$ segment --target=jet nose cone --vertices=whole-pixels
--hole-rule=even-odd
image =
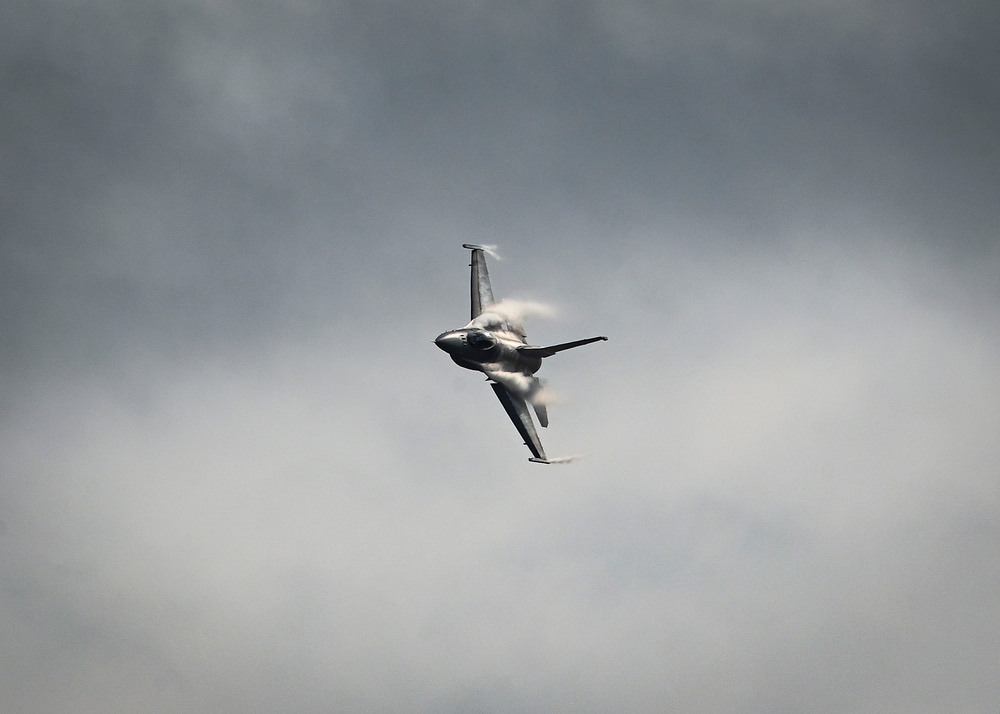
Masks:
[[[438,336],[434,341],[437,346],[444,351],[451,353],[462,347],[462,341],[461,336],[452,332],[445,332]]]

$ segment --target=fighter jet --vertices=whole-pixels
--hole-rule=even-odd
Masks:
[[[547,410],[541,398],[541,384],[534,374],[540,369],[543,359],[565,350],[599,341],[607,341],[606,335],[543,347],[528,345],[523,327],[518,320],[494,300],[485,258],[486,246],[463,244],[463,248],[471,250],[471,320],[464,328],[443,332],[434,341],[458,366],[483,373],[532,455],[530,462],[550,464],[559,460],[546,457],[527,404],[531,404],[541,426],[548,427]]]

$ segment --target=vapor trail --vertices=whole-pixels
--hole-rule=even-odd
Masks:
[[[493,328],[507,328],[524,335],[523,320],[532,317],[552,317],[555,312],[553,308],[542,303],[509,299],[505,299],[486,307],[483,312],[469,323],[469,327],[488,329]]]
[[[573,455],[571,456],[550,458],[547,460],[549,464],[557,464],[555,465],[572,463],[574,461],[582,457],[582,455]]]
[[[503,259],[496,251],[497,245],[495,244],[493,245],[482,245],[480,246],[489,256],[498,261],[502,261]]]
[[[498,370],[494,371],[486,371],[487,376],[491,379],[501,384],[510,391],[524,398],[528,398],[533,392],[537,390],[537,384],[534,378],[519,372],[514,372]]]

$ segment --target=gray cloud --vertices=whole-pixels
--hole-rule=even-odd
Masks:
[[[12,711],[648,711],[986,711],[996,709],[999,366],[995,9],[983,3],[557,3],[221,3],[80,5],[53,1],[15,4],[16,21],[0,27],[0,250],[0,585],[0,704]],[[499,243],[504,262],[490,264],[497,295],[555,305],[558,317],[526,324],[536,344],[607,332],[611,342],[553,358],[542,373],[559,395],[544,442],[552,455],[586,452],[586,459],[559,469],[530,468],[507,418],[480,381],[445,361],[429,340],[468,319],[465,242]]]

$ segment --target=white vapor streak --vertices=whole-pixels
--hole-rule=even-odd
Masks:
[[[524,398],[528,398],[538,389],[535,380],[531,377],[519,372],[501,371],[490,371],[486,373],[490,378],[499,383],[509,390]]]
[[[468,327],[487,328],[508,325],[515,330],[523,334],[522,320],[531,317],[550,317],[554,315],[554,309],[542,303],[512,299],[505,299],[491,305],[469,323]]]
[[[486,372],[488,376],[508,389],[533,404],[544,405],[549,405],[558,402],[558,396],[542,382],[536,378],[520,372],[513,372],[500,370]]]
[[[497,245],[482,245],[481,247],[489,256],[498,261],[502,261],[504,259],[496,251]]]
[[[531,396],[530,400],[532,404],[536,404],[546,406],[556,404],[560,402],[559,395],[554,392],[548,386],[543,383],[539,387]]]
[[[571,456],[551,458],[547,459],[548,463],[556,465],[567,464],[571,463],[583,457],[580,455],[573,455]]]

